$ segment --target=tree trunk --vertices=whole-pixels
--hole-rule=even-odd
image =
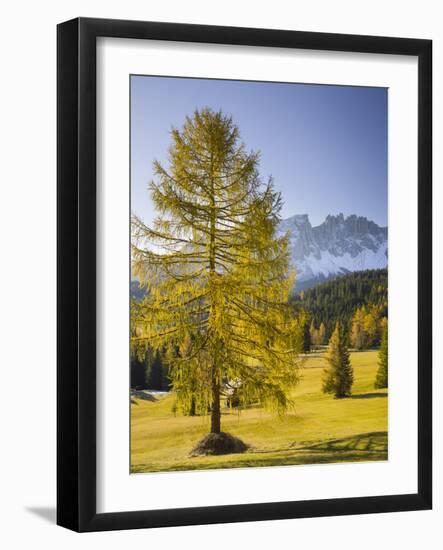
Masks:
[[[189,412],[189,416],[195,416],[196,414],[196,407],[195,398],[196,397],[192,396],[190,406]]]
[[[212,398],[211,421],[211,433],[220,434],[221,422],[220,399],[220,384],[216,377],[215,373],[213,370],[212,379]]]
[[[209,264],[209,268],[211,276],[211,285],[212,283],[212,279],[216,272],[215,251],[215,238],[216,224],[215,201],[215,197],[213,173],[213,163],[212,152],[211,150],[210,171],[211,193],[211,204],[210,231]],[[221,416],[220,409],[220,382],[217,375],[215,362],[212,366],[212,399],[211,422],[211,433],[218,434],[220,433]],[[215,305],[211,304],[211,310]]]

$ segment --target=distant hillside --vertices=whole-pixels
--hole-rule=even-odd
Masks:
[[[381,316],[387,316],[387,290],[388,274],[387,269],[376,269],[350,273],[294,294],[291,300],[296,311],[303,309],[309,313],[317,327],[323,322],[326,327],[326,334],[330,334],[337,320],[348,323],[357,307],[364,305],[376,305],[381,307]]]

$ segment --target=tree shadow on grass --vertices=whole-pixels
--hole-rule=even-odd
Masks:
[[[216,459],[216,460],[205,458],[173,464],[163,467],[159,464],[146,464],[131,467],[131,473],[136,473],[154,471],[176,471],[255,467],[270,466],[303,465],[335,463],[373,461],[384,461],[388,459],[388,432],[369,432],[348,437],[295,445],[285,448],[261,450],[254,448],[242,455],[237,455],[235,460],[230,459],[228,454],[226,459]]]
[[[385,392],[380,393],[374,392],[368,392],[370,393],[352,395],[348,398],[353,399],[369,399],[374,398],[387,397],[389,393]]]
[[[370,432],[339,439],[333,439],[308,445],[302,447],[301,450],[334,452],[351,451],[366,451],[387,452],[388,440],[388,436],[387,432]]]

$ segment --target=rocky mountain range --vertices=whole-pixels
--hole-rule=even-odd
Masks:
[[[352,215],[345,218],[343,214],[335,215],[328,215],[320,225],[312,226],[307,214],[292,216],[279,222],[278,234],[290,233],[290,249],[291,263],[296,272],[296,291],[312,287],[331,278],[343,275],[351,272],[387,268],[388,254],[387,227],[382,227],[364,217]],[[139,299],[143,296],[144,290],[140,288],[136,280],[131,281],[131,295]]]
[[[387,267],[387,227],[381,227],[364,217],[353,215],[345,217],[341,214],[334,216],[329,214],[322,224],[312,227],[307,214],[293,216],[281,221],[278,229],[279,235],[290,231],[290,242],[291,262],[296,271],[296,286],[297,290],[311,287],[327,279],[351,272],[372,269],[378,269]]]

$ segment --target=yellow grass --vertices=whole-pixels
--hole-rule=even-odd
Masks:
[[[190,451],[209,428],[209,419],[205,417],[174,416],[172,411],[173,395],[168,395],[153,402],[135,399],[131,407],[131,472],[137,472],[287,465],[387,459],[387,390],[375,390],[373,386],[377,367],[377,351],[351,352],[351,360],[354,371],[353,397],[339,400],[321,392],[321,379],[325,361],[322,353],[311,353],[301,371],[301,381],[292,393],[296,408],[281,419],[259,407],[240,411],[224,408],[222,416],[222,430],[236,435],[252,447],[247,453],[189,458]]]

